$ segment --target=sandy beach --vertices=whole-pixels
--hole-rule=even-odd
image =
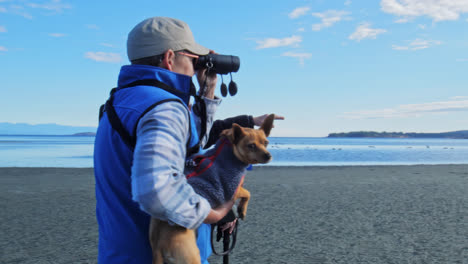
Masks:
[[[426,165],[422,166],[366,166],[344,167],[255,167],[246,177],[245,186],[253,195],[246,220],[240,223],[237,245],[230,257],[230,263],[413,263],[468,263],[468,165]],[[92,169],[58,168],[0,168],[0,196],[1,212],[0,263],[96,263],[97,249],[97,226],[95,214],[94,178]],[[209,259],[212,264],[222,263],[222,257],[213,256]]]

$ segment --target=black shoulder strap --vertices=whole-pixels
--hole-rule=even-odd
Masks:
[[[98,120],[99,122],[102,118],[105,111],[105,104],[102,104],[99,109],[99,118]]]
[[[110,98],[106,101],[105,105],[101,105],[99,113],[99,121],[105,112],[107,112],[109,121],[112,127],[120,136],[125,143],[129,148],[134,149],[136,142],[136,129],[141,118],[152,109],[158,105],[166,102],[173,101],[177,102],[182,103],[182,101],[177,99],[168,99],[157,102],[146,109],[140,116],[135,124],[133,137],[125,128],[117,114],[113,105],[114,93],[119,90],[132,87],[141,85],[152,86],[162,89],[177,96],[178,95],[183,96],[183,93],[173,88],[168,85],[157,80],[151,79],[145,79],[133,82],[125,86],[113,88],[110,93]],[[189,117],[189,140],[187,143],[187,149],[189,153],[195,151],[189,148],[190,139],[192,136],[191,130],[190,113],[188,113]],[[198,149],[198,146],[193,147]]]
[[[117,114],[113,105],[113,101],[114,97],[112,92],[110,97],[107,101],[105,105],[105,110],[107,113],[109,121],[113,129],[118,132],[122,139],[130,148],[134,148],[135,145],[132,138],[128,132],[123,125],[120,119]]]
[[[202,138],[205,134],[206,134],[207,130],[206,123],[207,119],[206,106],[205,102],[200,96],[196,96],[195,99],[197,103],[196,105],[198,109],[193,109],[197,111],[201,119],[201,132],[200,134]],[[203,139],[201,138],[200,138],[201,141]]]

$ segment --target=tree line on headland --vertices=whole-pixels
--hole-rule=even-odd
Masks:
[[[463,131],[458,131],[438,133],[414,133],[392,132],[386,132],[364,131],[359,131],[340,133],[331,133],[327,136],[330,138],[390,138],[439,138],[462,139],[468,139],[468,130],[461,130]]]

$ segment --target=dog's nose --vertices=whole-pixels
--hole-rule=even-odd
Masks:
[[[265,160],[270,160],[271,158],[272,157],[270,153],[265,153],[264,156]]]

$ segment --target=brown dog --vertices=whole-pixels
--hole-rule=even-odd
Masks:
[[[176,225],[170,225],[169,223],[153,218],[150,224],[149,234],[151,246],[153,251],[153,264],[161,264],[165,263],[178,264],[197,264],[201,263],[199,250],[196,244],[196,238],[195,231]],[[265,120],[261,127],[257,130],[249,128],[244,128],[234,123],[232,128],[224,130],[221,134],[219,142],[226,139],[233,148],[228,150],[236,157],[230,161],[226,161],[237,166],[242,166],[244,170],[249,164],[267,163],[272,159],[271,155],[266,148],[268,144],[267,136],[269,136],[274,120],[274,114],[270,114]],[[243,177],[232,179],[235,185],[234,195],[234,200],[240,199],[238,207],[238,212],[241,219],[245,219],[248,204],[250,197],[250,193],[242,187]],[[206,189],[215,188],[219,189],[219,183],[222,179],[209,180],[204,181],[203,190],[197,188],[196,182],[191,183],[189,178],[189,182],[193,186],[195,191],[204,197],[207,198],[213,208],[226,201],[214,200],[212,196]],[[216,171],[216,176],[221,176],[222,171]],[[219,161],[221,163],[219,167],[224,168],[226,164]],[[223,197],[228,201],[232,196]],[[205,188],[207,183],[211,185]]]

